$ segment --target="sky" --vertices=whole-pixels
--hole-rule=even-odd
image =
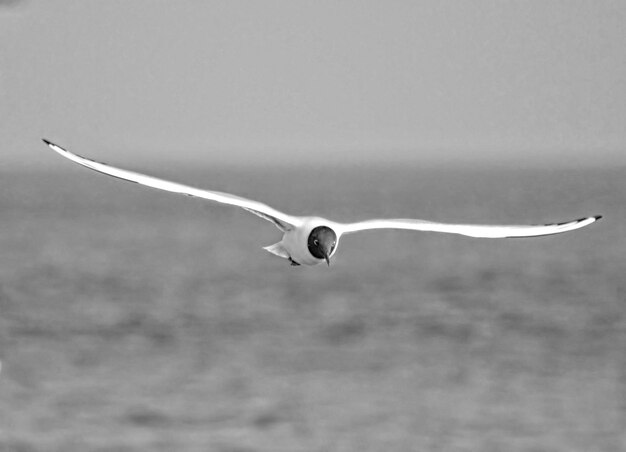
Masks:
[[[0,162],[4,167],[23,166],[33,169],[63,165],[41,143],[42,136],[83,155],[122,165],[127,162],[136,168],[177,162],[188,165],[221,164],[245,165],[432,164],[571,166],[624,165],[626,155],[626,1],[531,0],[527,1],[306,1],[92,0],[0,0],[0,135],[3,145]]]

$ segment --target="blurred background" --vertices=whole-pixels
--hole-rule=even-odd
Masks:
[[[0,451],[365,451],[394,450],[473,451],[612,451],[626,449],[626,261],[624,257],[626,106],[626,5],[621,2],[324,2],[0,1],[0,208],[2,223],[0,238]],[[603,214],[603,221],[571,234],[528,240],[483,240],[436,234],[383,231],[346,236],[331,267],[295,268],[260,249],[279,240],[279,230],[244,211],[146,189],[93,173],[60,158],[40,142],[44,137],[85,156],[189,184],[252,197],[293,214],[316,214],[343,221],[383,216],[412,217],[451,222],[540,223]]]

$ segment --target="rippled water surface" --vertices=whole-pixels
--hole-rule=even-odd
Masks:
[[[344,237],[331,267],[293,268],[260,248],[280,240],[280,233],[269,223],[240,210],[138,187],[73,167],[64,173],[0,173],[0,350],[3,366],[0,378],[0,449],[8,451],[410,451],[614,451],[626,448],[626,240],[625,225],[626,173],[622,171],[532,171],[422,170],[414,168],[261,171],[156,169],[153,173],[201,186],[252,197],[294,214],[317,214],[347,221],[377,216],[415,217],[450,222],[536,223],[604,213],[603,221],[571,234],[526,240],[484,240],[429,233],[370,232]]]

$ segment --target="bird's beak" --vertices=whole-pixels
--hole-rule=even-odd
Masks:
[[[325,252],[324,257],[326,261],[328,266],[330,266],[330,259],[328,255],[328,253],[327,255]]]

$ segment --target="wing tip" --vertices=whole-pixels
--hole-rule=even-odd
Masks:
[[[81,161],[77,161],[76,158],[77,158],[83,161],[88,161],[103,164],[96,161],[82,156],[69,151],[58,145],[44,138],[41,140],[53,150],[63,156],[72,160],[76,162],[85,165]]]
[[[593,216],[580,218],[580,219],[574,221],[573,223],[578,223],[587,222],[587,224],[591,224],[601,219],[602,217],[602,215],[595,215]]]
[[[564,228],[564,230],[561,230],[533,236],[531,237],[537,237],[554,235],[578,229],[589,225],[599,220],[604,217],[601,215],[595,215],[593,216],[585,217],[574,220],[568,222],[545,224],[541,226],[550,226],[559,228],[560,227]],[[512,238],[529,237],[527,236],[520,236],[512,235],[510,236],[503,236],[503,238]]]
[[[44,138],[42,138],[42,141],[49,147],[56,152],[65,151],[64,149],[52,142]]]
[[[562,226],[570,224],[576,224],[584,222],[588,222],[588,224],[590,224],[603,218],[603,216],[601,215],[593,215],[595,216],[583,217],[575,220],[559,223],[547,224],[544,226]]]

